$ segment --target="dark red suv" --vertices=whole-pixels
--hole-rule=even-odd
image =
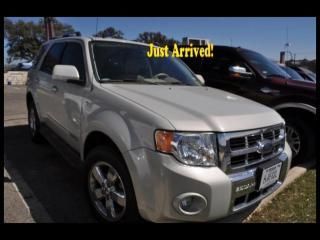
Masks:
[[[198,58],[191,58],[183,59],[188,66],[197,74],[201,74],[204,78],[207,86],[218,88],[246,97],[271,107],[278,111],[286,121],[287,131],[287,139],[292,149],[294,164],[310,158],[314,154],[315,142],[316,97],[316,83],[309,81],[294,80],[290,76],[275,63],[258,53],[247,49],[223,46],[214,46],[214,56],[212,59]]]

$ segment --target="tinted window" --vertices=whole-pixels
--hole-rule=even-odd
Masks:
[[[65,45],[65,43],[55,43],[57,44],[53,44],[45,58],[43,62],[40,70],[49,74],[52,74],[53,69],[55,65],[59,64],[61,56],[62,53]]]
[[[68,65],[72,65],[76,67],[79,73],[81,81],[85,79],[84,60],[82,48],[80,44],[78,43],[67,43],[63,55],[61,59],[61,63],[59,64]]]
[[[312,81],[316,82],[316,74],[313,72],[303,67],[301,67],[301,69]]]
[[[235,54],[229,51],[225,50],[215,51],[214,49],[214,57],[211,59],[204,59],[203,62],[203,72],[206,73],[206,79],[211,80],[209,79],[216,80],[228,79],[232,77],[230,72],[229,69],[231,66],[239,66],[244,67],[249,71],[250,71],[245,65],[241,59]]]
[[[192,71],[197,74],[202,72],[203,70],[203,58],[181,58]]]
[[[304,80],[304,78],[294,70],[288,67],[281,66],[282,69],[284,70],[289,74],[291,79],[296,80]]]
[[[288,74],[283,70],[275,63],[274,63],[263,55],[253,51],[247,50],[242,50],[241,52],[244,58],[254,66],[260,73],[266,77],[268,77],[277,76],[285,78],[289,78],[289,74]]]
[[[38,53],[34,59],[33,62],[32,66],[34,66],[31,68],[36,68],[38,64],[44,53],[45,53],[49,46],[48,44],[44,44],[46,45],[42,45]]]

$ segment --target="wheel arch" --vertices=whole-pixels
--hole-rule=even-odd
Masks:
[[[88,153],[95,147],[103,144],[109,147],[110,147],[120,154],[122,157],[123,159],[123,156],[120,149],[121,149],[115,142],[114,140],[105,133],[99,130],[95,130],[91,132],[90,132],[85,139],[83,147],[82,159],[85,161],[85,159]]]
[[[279,112],[287,111],[294,112],[292,111],[299,112],[306,112],[309,114],[307,115],[312,114],[315,118],[316,114],[316,108],[313,106],[309,104],[300,102],[284,102],[286,103],[282,103],[275,106],[273,108]]]
[[[289,102],[287,103],[283,103],[276,106],[274,108],[284,119],[289,115],[296,117],[298,117],[309,123],[313,127],[315,126],[316,122],[316,108],[308,104],[302,103],[293,102]]]
[[[314,152],[314,145],[316,125],[316,110],[306,104],[286,103],[287,104],[282,104],[275,108],[278,112],[284,119],[286,123],[286,126],[295,128],[295,126],[299,126],[299,131],[303,131],[299,134],[304,134],[304,140],[301,140],[301,144],[299,152],[293,155],[293,164],[295,165],[300,163],[313,156]],[[290,144],[290,138],[287,138],[288,143]]]
[[[270,106],[277,110],[289,107],[292,108],[298,108],[308,110],[312,110],[310,111],[314,112],[316,104],[316,100],[315,96],[311,95],[309,96],[298,94],[296,95],[288,95],[280,96],[276,97],[271,101]]]
[[[128,164],[125,157],[122,153],[121,148],[113,139],[104,132],[98,130],[94,130],[88,134],[84,142],[82,154],[81,158],[82,157],[84,165],[87,166],[86,157],[90,151],[91,150],[98,146],[104,145],[111,148],[118,154],[119,154],[120,158],[119,160],[123,163],[124,167],[126,168],[130,178],[131,182],[134,183],[134,180],[132,175],[132,171],[130,171]],[[133,184],[133,189],[135,195],[136,197],[136,186]]]
[[[27,108],[31,102],[34,102],[34,99],[32,94],[29,90],[26,95],[26,98]]]

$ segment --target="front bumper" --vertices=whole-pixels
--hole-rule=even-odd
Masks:
[[[282,162],[282,165],[279,179],[275,184],[261,191],[256,191],[256,170],[259,165],[238,173],[228,175],[217,167],[208,167],[210,168],[188,166],[181,163],[174,159],[171,155],[163,154],[146,149],[138,149],[126,152],[124,156],[130,173],[134,188],[139,211],[142,217],[153,222],[206,221],[210,221],[222,218],[245,209],[253,205],[276,190],[283,182],[290,167],[291,161],[291,150],[286,142],[284,151],[279,155],[269,161]],[[184,214],[175,207],[175,201],[180,194],[195,194],[203,196],[206,200],[207,205],[200,213],[193,215]],[[239,186],[244,186],[239,192]]]

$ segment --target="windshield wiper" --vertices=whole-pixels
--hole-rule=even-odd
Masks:
[[[163,82],[164,84],[177,85],[189,85],[178,80],[165,80],[167,81]]]
[[[98,81],[101,83],[141,83],[156,84],[156,83],[151,82],[140,79],[115,79],[103,78]]]
[[[138,76],[138,79],[115,79],[103,78],[98,81],[101,83],[139,83],[144,84],[163,85],[188,85],[174,78],[169,77],[167,80],[155,78],[145,78],[141,76]]]
[[[162,79],[158,78],[142,78],[140,79],[150,83],[161,85],[188,85],[172,77],[168,76],[167,77]]]

